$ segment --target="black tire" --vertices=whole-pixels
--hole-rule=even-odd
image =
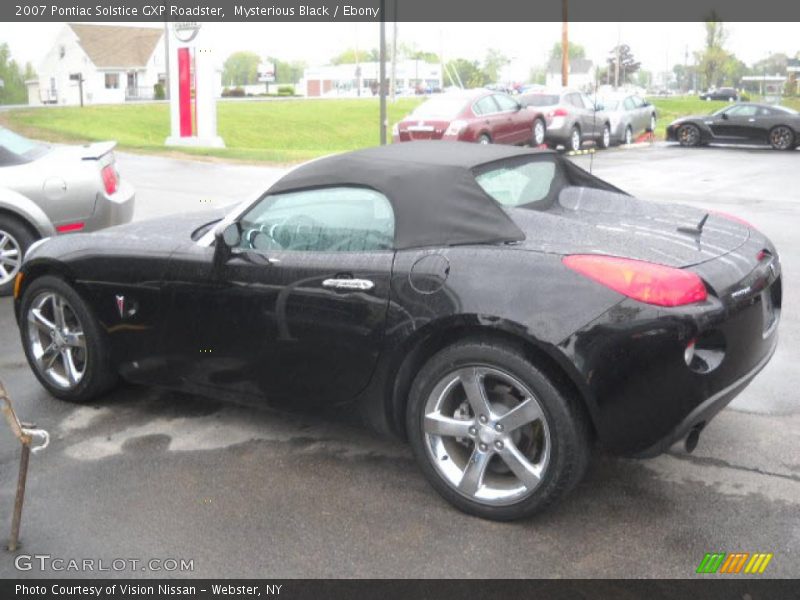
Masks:
[[[652,113],[651,116],[650,123],[648,127],[647,131],[651,133],[655,133],[655,131],[657,124],[657,117],[655,113]]]
[[[478,136],[477,141],[478,144],[486,145],[492,143],[491,137],[487,134],[486,135],[485,133]]]
[[[0,218],[0,297],[11,295],[16,275],[25,253],[36,238],[24,223],[16,218],[2,214]]]
[[[623,135],[623,144],[625,145],[629,145],[633,143],[633,132],[631,127],[627,126]]]
[[[545,143],[546,131],[546,126],[545,122],[541,119],[537,118],[534,122],[532,127],[531,134],[531,146],[535,148],[540,146]],[[541,135],[537,135],[537,131],[539,131]]]
[[[118,376],[111,367],[109,345],[105,332],[101,328],[90,307],[71,286],[59,277],[48,275],[37,278],[28,284],[22,296],[21,309],[21,340],[26,357],[32,370],[39,381],[51,395],[66,401],[82,403],[94,400],[112,389],[118,381]],[[44,294],[58,294],[64,299],[82,329],[85,344],[84,369],[82,377],[78,383],[68,388],[54,385],[38,367],[33,352],[31,335],[28,324],[28,316],[33,302]]]
[[[601,149],[606,149],[610,147],[611,143],[611,139],[610,126],[607,124],[605,124],[602,131],[600,139],[598,140],[598,144]]]
[[[676,132],[676,136],[681,146],[688,147],[694,147],[700,145],[701,141],[701,136],[699,128],[696,125],[689,123],[679,126]]]
[[[772,147],[777,150],[792,150],[795,146],[796,135],[788,126],[780,125],[770,130],[768,137],[769,142]]]
[[[411,388],[407,412],[407,429],[410,443],[418,463],[426,477],[439,494],[460,510],[479,517],[501,521],[522,519],[547,508],[569,491],[582,479],[589,461],[592,436],[588,416],[579,399],[561,389],[541,370],[532,364],[512,347],[490,341],[471,340],[459,342],[437,353],[425,364],[416,377]],[[541,408],[548,432],[549,457],[538,483],[527,495],[512,503],[497,505],[467,497],[444,478],[433,464],[436,459],[429,454],[423,423],[429,397],[436,397],[432,392],[448,374],[465,367],[486,367],[501,371],[520,381],[533,393]]]
[[[581,149],[582,141],[581,132],[579,127],[573,126],[570,132],[570,135],[565,145],[567,150],[570,151],[576,152]]]

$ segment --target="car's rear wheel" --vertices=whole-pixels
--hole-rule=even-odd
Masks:
[[[24,351],[35,376],[51,394],[61,399],[78,402],[90,401],[112,388],[117,379],[109,364],[109,349],[105,335],[87,304],[64,280],[54,276],[44,276],[34,280],[24,291],[21,307],[21,334]]]
[[[537,118],[534,122],[532,129],[532,134],[531,145],[534,147],[538,147],[542,145],[545,140],[546,128],[545,124],[543,120]]]
[[[633,140],[633,134],[631,126],[627,126],[624,133],[624,145],[628,145],[632,144]]]
[[[417,461],[431,484],[446,500],[467,513],[494,520],[512,520],[526,517],[549,506],[575,485],[582,477],[588,462],[591,436],[586,414],[578,400],[556,387],[548,377],[512,348],[492,342],[465,341],[446,348],[431,358],[416,377],[410,394],[407,415],[407,431]]]
[[[772,147],[778,150],[788,150],[794,148],[795,138],[795,134],[788,126],[777,126],[772,129],[769,134],[769,140]]]
[[[608,124],[604,125],[604,126],[600,140],[600,148],[606,149],[610,147],[611,143],[611,135],[610,128]]]
[[[28,228],[17,219],[3,215],[0,218],[0,296],[6,296],[12,293],[15,278],[19,271],[24,255],[28,247],[36,240]]]
[[[657,122],[656,115],[652,114],[650,119],[650,123],[648,131],[652,133],[655,133]]]
[[[478,138],[477,142],[480,144],[485,145],[490,144],[493,142],[488,134],[481,134]]]
[[[579,128],[576,125],[571,131],[568,143],[568,150],[575,152],[579,151],[581,147],[581,133]]]
[[[681,145],[687,147],[698,146],[700,143],[700,132],[697,126],[690,124],[684,124],[679,127],[677,131],[677,138],[680,144]]]

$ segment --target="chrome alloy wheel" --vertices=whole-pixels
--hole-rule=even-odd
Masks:
[[[771,131],[769,135],[770,142],[773,147],[780,150],[785,150],[790,148],[794,141],[794,136],[792,131],[786,126],[778,126]],[[0,272],[0,277],[3,275]]]
[[[80,383],[86,371],[87,361],[86,345],[83,328],[74,310],[62,296],[55,292],[44,291],[34,298],[27,313],[29,351],[40,374],[57,388],[72,389]]]
[[[540,119],[536,119],[533,130],[533,139],[535,146],[539,146],[544,143],[545,135],[545,127],[543,123]]]
[[[486,505],[499,506],[511,504],[531,495],[538,487],[548,467],[551,447],[549,427],[541,405],[533,393],[519,380],[506,372],[487,366],[462,367],[446,375],[435,385],[426,403],[422,424],[427,453],[438,474],[455,490],[470,499]]]
[[[570,150],[577,152],[581,146],[581,140],[580,131],[577,129],[573,129],[571,134],[570,143]]]
[[[19,271],[22,260],[22,251],[19,242],[9,233],[0,228],[0,285],[5,284],[14,279]]]

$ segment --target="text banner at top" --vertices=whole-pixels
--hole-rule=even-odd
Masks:
[[[733,22],[774,22],[800,21],[800,2],[783,0],[760,0],[756,2],[741,0],[672,0],[665,2],[650,0],[491,0],[330,0],[302,1],[290,0],[60,0],[38,1],[4,0],[0,5],[0,21],[9,22],[21,21],[152,22],[195,20],[201,21],[260,22],[390,21],[411,22],[532,22],[563,21],[565,8],[568,22],[688,22],[712,19]]]

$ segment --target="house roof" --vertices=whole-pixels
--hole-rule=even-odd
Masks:
[[[590,72],[593,65],[592,61],[588,59],[571,59],[569,62],[569,72],[572,74],[586,74]],[[552,74],[561,73],[561,59],[549,60],[548,67],[548,72]]]
[[[68,25],[79,38],[79,43],[96,67],[101,68],[115,67],[128,68],[145,66],[155,50],[157,43],[161,39],[163,32],[162,28],[97,25],[68,23]]]

